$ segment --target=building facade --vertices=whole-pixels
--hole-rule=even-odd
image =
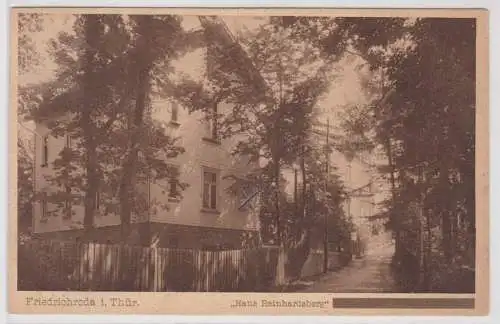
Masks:
[[[178,144],[186,151],[174,158],[168,159],[167,163],[178,171],[178,179],[172,179],[160,182],[147,181],[139,184],[147,197],[148,205],[145,212],[132,216],[130,243],[162,247],[205,249],[209,250],[226,249],[235,249],[260,244],[257,196],[250,188],[241,188],[236,192],[229,190],[237,179],[242,178],[251,166],[247,160],[231,155],[232,149],[239,138],[221,139],[218,133],[217,122],[206,118],[202,112],[189,113],[184,107],[173,101],[157,100],[152,103],[150,117],[153,121],[163,124],[166,134],[180,139]],[[45,177],[54,173],[53,162],[64,147],[73,144],[70,138],[54,137],[44,123],[36,124],[35,149],[35,191],[41,194],[41,198],[34,203],[33,232],[39,236],[56,239],[73,240],[83,239],[84,204],[71,205],[72,214],[69,218],[59,207],[45,199],[43,194],[52,190]],[[97,211],[94,219],[93,230],[85,234],[85,240],[106,243],[118,243],[122,239],[119,213],[103,213],[102,196],[97,195],[96,200]],[[230,105],[218,104],[216,113],[223,114],[231,109]],[[156,200],[168,206],[152,208]],[[225,34],[227,30],[218,28],[219,33]],[[187,184],[181,191],[179,183]],[[228,34],[220,37],[227,40]]]

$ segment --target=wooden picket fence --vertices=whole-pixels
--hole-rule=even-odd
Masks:
[[[278,249],[273,247],[263,247],[255,249],[223,251],[205,251],[102,244],[47,241],[36,240],[19,245],[18,254],[18,290],[87,291],[264,291],[273,285],[278,257]],[[313,252],[307,271],[308,275],[322,272],[322,255]]]

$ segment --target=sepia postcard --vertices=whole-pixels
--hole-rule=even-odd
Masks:
[[[317,315],[487,315],[489,310],[488,17],[487,10],[357,9],[192,9],[170,8],[40,8],[11,8],[11,65],[9,209],[9,312],[21,314]]]

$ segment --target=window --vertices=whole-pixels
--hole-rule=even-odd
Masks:
[[[155,183],[161,190],[162,194],[167,195],[167,199],[171,202],[175,202],[179,201],[180,197],[181,190],[183,189],[179,181],[179,167],[175,165],[168,165],[169,172],[168,177],[160,179],[155,179]]]
[[[169,199],[178,199],[179,197],[179,168],[175,166],[171,166],[173,175],[168,179],[168,195]]]
[[[65,146],[68,148],[72,147],[71,146],[71,137],[68,133],[66,136],[66,142]]]
[[[42,166],[45,167],[48,165],[48,153],[49,155],[48,146],[48,136],[44,136],[43,138],[42,136]]]
[[[175,178],[171,178],[170,180],[169,178],[169,197],[172,198],[176,198],[178,193],[177,190],[177,180]]]
[[[177,102],[173,101],[172,103],[171,101],[171,122],[177,123],[178,121],[178,117],[179,107]]]
[[[203,203],[202,207],[207,209],[216,210],[217,206],[217,173],[210,171],[203,171]]]

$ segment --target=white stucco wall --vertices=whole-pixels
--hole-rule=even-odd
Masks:
[[[230,175],[243,176],[251,167],[247,163],[236,158],[231,155],[231,148],[237,139],[223,140],[220,144],[204,141],[203,137],[207,135],[207,129],[204,125],[205,121],[201,113],[190,114],[185,110],[180,108],[178,118],[179,126],[169,126],[167,131],[170,135],[180,137],[180,144],[185,148],[186,152],[168,162],[179,167],[180,175],[180,181],[188,184],[187,189],[182,192],[182,199],[176,202],[169,202],[169,210],[159,209],[148,214],[136,216],[132,221],[137,222],[148,221],[220,228],[257,230],[258,226],[258,214],[256,209],[251,208],[239,209],[241,199],[230,194],[225,190],[234,182],[223,177]],[[52,190],[43,176],[55,172],[50,165],[65,146],[65,139],[49,137],[49,164],[46,168],[41,166],[42,151],[42,137],[48,133],[47,128],[40,124],[36,128],[36,149],[35,178],[36,190]],[[45,232],[67,230],[81,227],[84,211],[83,206],[73,206],[74,215],[71,220],[67,220],[59,214],[42,221],[41,204],[35,202],[34,209],[34,232]],[[202,173],[205,167],[218,172],[218,193],[217,212],[202,210]],[[170,104],[165,101],[154,102],[154,110],[153,119],[170,122]],[[119,225],[120,221],[118,215],[99,215],[95,216],[95,226]],[[167,192],[155,183],[151,183],[149,189],[152,200],[157,199],[164,202],[168,201]],[[221,107],[222,111],[231,107]],[[56,207],[48,204],[49,209]]]
[[[191,225],[239,229],[258,229],[258,216],[255,210],[251,209],[240,211],[238,207],[241,200],[225,191],[234,181],[229,179],[223,179],[227,176],[243,176],[251,167],[246,161],[232,156],[231,151],[238,138],[223,140],[219,145],[202,139],[209,136],[202,113],[189,114],[186,110],[181,108],[178,117],[179,126],[169,126],[169,131],[171,135],[179,137],[181,144],[187,151],[168,162],[179,167],[180,173],[180,181],[190,184],[182,193],[182,199],[178,202],[171,202],[169,210],[163,210],[150,216],[152,221]],[[202,207],[202,175],[205,168],[214,171],[218,174],[218,192],[217,213],[204,211]],[[169,121],[169,103],[165,101],[159,101],[155,103],[157,109],[154,115],[155,120]],[[166,195],[162,193],[163,189],[155,184],[151,184],[151,197],[164,201]],[[223,112],[231,107],[221,105],[218,111]]]
[[[54,175],[54,171],[52,164],[58,157],[62,149],[65,147],[66,141],[64,137],[56,138],[50,135],[49,131],[45,125],[41,124],[37,124],[35,130],[36,134],[35,139],[35,191],[40,192],[54,192],[54,189],[46,179],[46,176]],[[36,233],[66,230],[82,228],[84,213],[83,205],[72,204],[72,210],[74,214],[70,220],[63,217],[63,211],[56,212],[54,215],[44,218],[42,214],[42,207],[41,202],[37,201],[33,205],[34,211],[33,226]],[[94,221],[97,227],[103,226],[116,225],[120,223],[119,216],[114,214],[103,216],[98,212]],[[48,136],[48,162],[47,166],[42,166],[43,147],[42,136]],[[48,202],[47,207],[49,211],[57,210],[57,206]],[[73,193],[77,194],[72,188]]]

